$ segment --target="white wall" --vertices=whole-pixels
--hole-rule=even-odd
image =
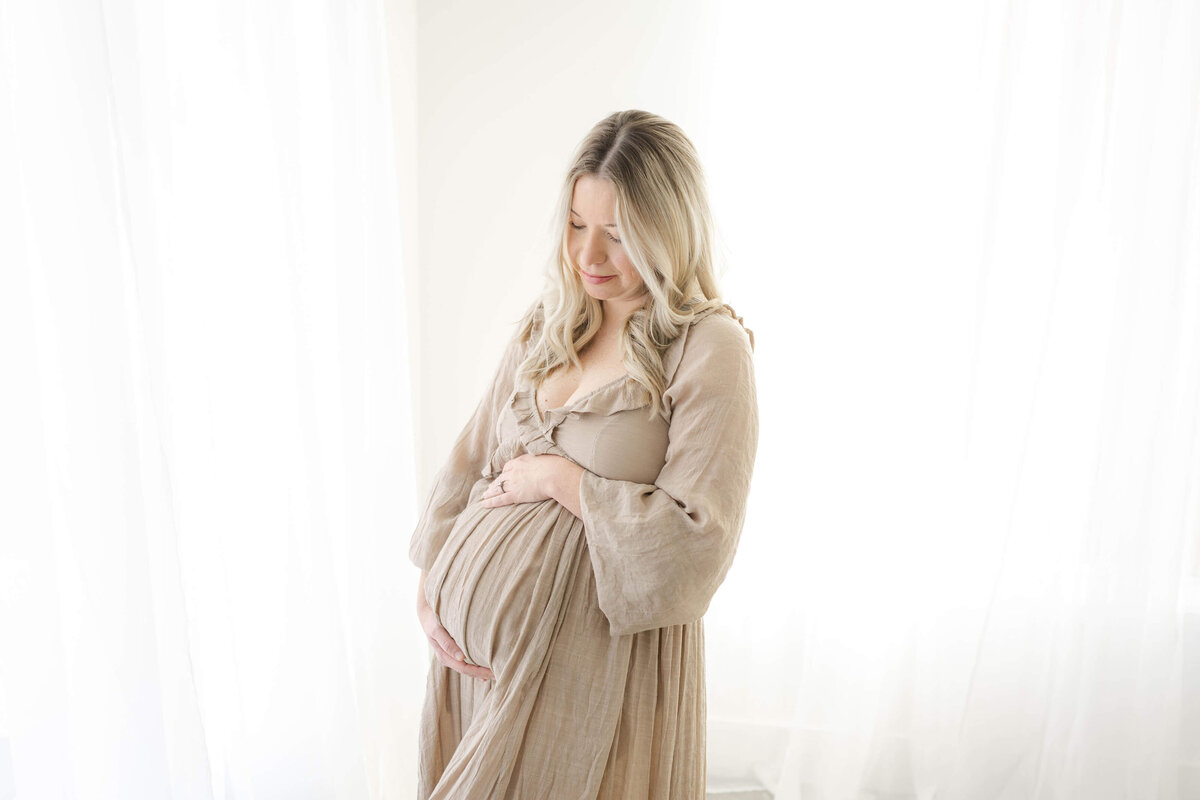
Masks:
[[[616,110],[638,108],[658,113],[681,125],[703,152],[708,114],[709,65],[715,34],[709,2],[659,5],[645,3],[567,4],[543,1],[522,3],[418,2],[418,200],[419,357],[414,360],[420,493],[424,494],[458,432],[476,406],[515,321],[540,290],[544,265],[554,241],[548,229],[553,203],[573,149],[594,123]]]

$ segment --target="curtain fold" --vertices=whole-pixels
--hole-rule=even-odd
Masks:
[[[3,527],[0,531],[0,797],[405,797],[415,779],[412,738],[426,662],[421,633],[410,617],[416,583],[403,553],[414,514],[408,360],[395,145],[391,106],[383,4],[129,2],[61,5],[0,2],[0,408]]]

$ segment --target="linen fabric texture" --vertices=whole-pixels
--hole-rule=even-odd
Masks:
[[[651,418],[644,390],[627,374],[560,408],[538,413],[534,387],[516,382],[516,369],[537,339],[538,327],[527,341],[510,340],[493,378],[438,474],[411,540],[408,557],[426,573],[425,598],[468,661],[492,669],[494,681],[463,676],[431,657],[419,735],[419,799],[464,798],[498,800],[703,798],[705,790],[705,688],[703,616],[730,568],[741,533],[758,440],[758,414],[750,333],[727,304],[700,311],[664,352],[666,418]],[[553,499],[488,508],[479,505],[482,494],[507,461],[524,453],[560,455],[581,466],[581,519]]]

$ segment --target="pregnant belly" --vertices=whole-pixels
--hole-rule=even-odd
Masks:
[[[567,509],[552,499],[491,508],[481,507],[477,501],[486,485],[480,482],[431,568],[425,584],[426,598],[444,628],[462,649],[466,662],[490,668],[499,680],[504,679],[514,658],[535,644],[548,615],[558,615],[554,600],[565,595],[560,584],[572,575],[582,543],[582,523]]]

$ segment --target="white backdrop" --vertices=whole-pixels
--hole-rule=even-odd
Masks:
[[[745,531],[732,571],[707,614],[710,777],[766,786],[780,798],[1174,798],[1200,795],[1200,550],[1200,166],[1200,10],[1195,3],[955,2],[930,2],[585,4],[420,3],[419,102],[422,335],[420,381],[424,486],[472,407],[511,323],[540,284],[550,205],[571,149],[589,126],[617,108],[645,108],[680,123],[700,149],[725,246],[725,294],[755,333],[763,435]]]
[[[726,297],[755,332],[763,440],[740,554],[707,615],[710,777],[759,784],[779,798],[1184,798],[1200,795],[1200,38],[1195,2],[674,3],[461,3],[245,4],[109,3],[77,8],[0,0],[0,779],[0,797],[410,797],[427,651],[411,610],[416,574],[404,557],[418,498],[474,405],[513,322],[540,285],[550,207],[570,151],[589,126],[617,108],[647,108],[680,123],[699,147],[723,237]]]

